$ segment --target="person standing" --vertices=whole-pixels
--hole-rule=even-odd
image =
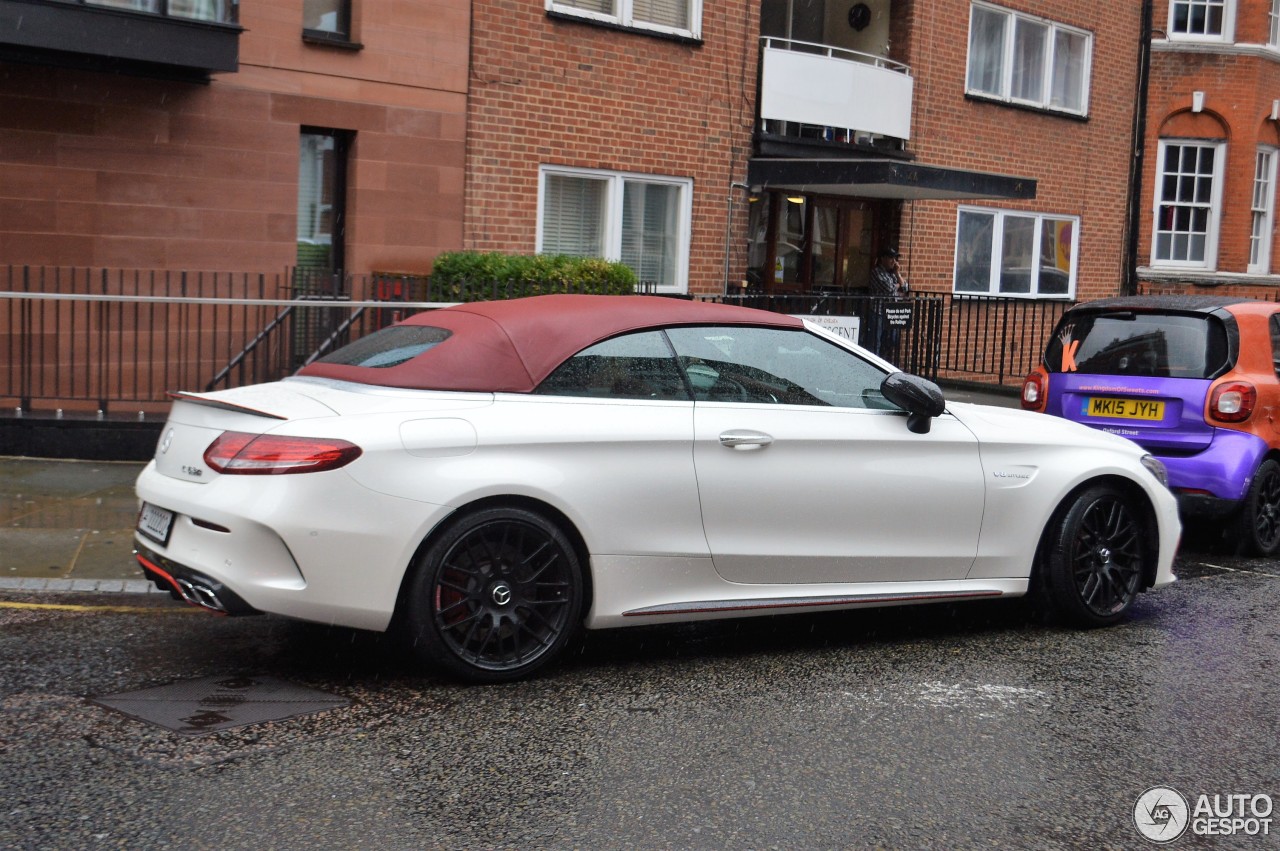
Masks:
[[[865,338],[867,347],[876,353],[886,356],[896,354],[898,339],[898,329],[889,326],[885,314],[889,301],[904,296],[909,290],[908,284],[901,274],[898,250],[886,246],[881,252],[871,275],[870,291],[873,298],[868,310],[868,332]]]

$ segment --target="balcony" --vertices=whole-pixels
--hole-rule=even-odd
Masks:
[[[909,67],[882,57],[840,48],[773,37],[762,37],[760,116],[762,134],[772,137],[786,136],[803,140],[901,150],[910,138],[913,91],[913,82]]]
[[[234,0],[16,0],[0,0],[0,61],[21,62],[196,81],[207,80],[211,73],[238,70],[238,38],[242,29],[236,22]]]

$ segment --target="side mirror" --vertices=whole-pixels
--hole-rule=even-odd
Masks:
[[[934,383],[918,376],[903,372],[889,374],[883,381],[880,388],[885,398],[898,407],[908,412],[907,426],[912,433],[925,434],[931,430],[931,420],[945,412],[945,399],[940,388]]]

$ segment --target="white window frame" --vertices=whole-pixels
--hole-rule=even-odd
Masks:
[[[1233,43],[1236,12],[1236,0],[1169,0],[1165,34],[1170,41],[1184,41],[1206,43]],[[1223,12],[1222,33],[1191,33],[1175,31],[1175,11],[1180,6],[1221,6]]]
[[[1051,20],[1017,12],[987,3],[973,2],[971,8],[966,56],[965,88],[967,94],[1061,113],[1084,116],[1088,115],[1091,86],[1091,72],[1093,45],[1093,34],[1088,31],[1058,23]],[[974,12],[979,9],[1006,17],[1006,21],[1002,31],[1002,68],[998,91],[989,91],[972,87],[970,83],[972,73]],[[1047,27],[1044,56],[1040,78],[1041,97],[1032,99],[1013,96],[1015,61],[1015,29],[1019,22],[1026,25]],[[1056,35],[1061,32],[1085,39],[1085,54],[1080,73],[1081,105],[1078,110],[1052,104],[1052,83],[1055,64]]]
[[[963,205],[957,208],[955,248],[953,255],[953,293],[957,295],[989,296],[1043,300],[1074,300],[1078,279],[1081,218],[1075,215],[1026,211]],[[987,290],[963,290],[956,287],[961,247],[961,219],[966,213],[993,217],[991,240],[991,268]],[[1001,266],[1005,219],[1010,217],[1034,219],[1031,255],[1036,264],[1030,274],[1030,291],[1025,293],[1005,292],[1000,290]],[[1067,293],[1041,293],[1039,289],[1042,266],[1039,262],[1044,224],[1046,220],[1069,222],[1072,230],[1070,251],[1071,263]]]
[[[1217,264],[1217,253],[1222,211],[1222,202],[1227,146],[1225,141],[1196,139],[1170,138],[1159,140],[1153,201],[1150,263],[1152,267],[1195,269],[1215,271]],[[1164,168],[1168,146],[1211,148],[1215,150],[1210,197],[1207,207],[1209,211],[1203,260],[1180,260],[1158,257],[1161,206],[1166,175]],[[1207,205],[1184,202],[1176,206],[1203,207]]]
[[[688,289],[688,274],[692,224],[693,179],[639,173],[542,165],[539,174],[536,251],[544,254],[544,224],[547,178],[552,175],[600,180],[606,184],[605,197],[604,259],[620,262],[622,258],[624,186],[628,183],[656,184],[675,187],[679,191],[678,214],[677,252],[675,262],[676,281],[658,283],[657,291],[661,293],[686,293]]]
[[[1255,173],[1251,203],[1251,228],[1249,261],[1247,269],[1249,274],[1266,275],[1270,273],[1270,264],[1276,193],[1277,161],[1280,157],[1280,151],[1270,146],[1259,146],[1255,158]]]
[[[702,0],[689,0],[689,28],[675,28],[648,21],[637,19],[635,15],[633,0],[611,0],[612,13],[604,13],[555,2],[555,0],[545,0],[545,7],[548,12],[572,16],[637,30],[644,30],[696,39],[701,39]]]
[[[1269,12],[1269,29],[1268,46],[1274,49],[1280,49],[1280,0],[1273,0]]]

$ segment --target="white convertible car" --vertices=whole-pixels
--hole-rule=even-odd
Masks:
[[[1129,441],[1059,419],[1008,409],[946,403],[938,388],[801,319],[762,311],[659,297],[563,295],[469,304],[424,313],[359,340],[282,381],[211,393],[178,393],[155,455],[138,479],[137,559],[149,577],[191,603],[228,615],[262,612],[368,630],[402,627],[422,658],[468,680],[499,681],[527,675],[555,657],[576,630],[813,610],[1014,597],[1036,591],[1064,620],[1088,627],[1121,619],[1142,589],[1168,584],[1181,529],[1161,464]]]

